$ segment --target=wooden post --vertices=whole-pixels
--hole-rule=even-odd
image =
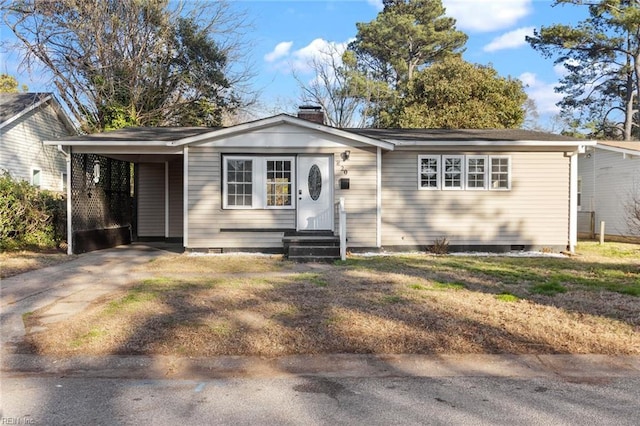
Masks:
[[[339,202],[339,225],[340,247],[340,255],[342,261],[346,260],[346,246],[347,240],[346,233],[347,235],[346,220],[346,216],[345,201],[344,197],[340,197]]]
[[[605,223],[606,222],[602,221],[600,223],[600,236],[599,243],[600,245],[604,244],[605,227]]]

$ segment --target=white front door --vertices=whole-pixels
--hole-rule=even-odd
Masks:
[[[298,196],[297,207],[297,231],[333,230],[334,213],[333,198],[333,161],[331,156],[298,156],[297,179]]]

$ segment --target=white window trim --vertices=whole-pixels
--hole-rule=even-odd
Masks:
[[[433,191],[434,190],[441,190],[441,178],[442,162],[441,155],[418,155],[418,189],[421,190]],[[422,159],[434,159],[437,161],[436,182],[436,187],[422,187]]]
[[[260,209],[271,210],[290,210],[296,208],[295,202],[296,184],[296,164],[294,156],[270,156],[248,155],[223,155],[222,159],[223,167],[223,185],[222,192],[223,204],[223,209],[238,210],[256,210]],[[228,205],[228,189],[227,178],[228,160],[252,160],[252,206],[238,206]],[[291,161],[291,206],[267,206],[267,182],[266,177],[267,169],[266,165],[267,161]]]
[[[253,209],[256,202],[255,198],[256,192],[255,184],[256,164],[255,158],[250,156],[223,156],[223,189],[222,193],[223,203],[223,209]],[[250,160],[253,162],[252,167],[252,206],[246,206],[228,205],[228,160]]]
[[[465,158],[465,174],[466,172],[465,181],[465,186],[467,190],[472,191],[480,191],[487,190],[488,186],[489,177],[488,173],[489,167],[489,160],[488,156],[484,155],[466,155]],[[469,167],[469,160],[477,160],[479,159],[483,159],[485,163],[484,168],[484,172],[483,187],[470,187],[468,179],[471,174]],[[473,173],[474,175],[477,173]]]
[[[489,179],[488,182],[488,186],[490,191],[511,191],[512,171],[512,165],[511,156],[505,155],[490,155],[489,158],[488,174]],[[507,188],[493,188],[492,183],[492,159],[508,159],[507,182]]]
[[[465,172],[465,155],[442,155],[441,168],[441,184],[442,190],[452,190],[456,191],[465,189],[465,181],[466,177]],[[446,159],[456,159],[460,160],[460,186],[446,186],[446,181],[445,177],[446,171]]]
[[[32,167],[30,170],[30,185],[35,186],[39,188],[42,188],[43,184],[43,173],[41,168],[37,167]],[[40,181],[38,185],[37,186],[34,182],[34,172],[38,171]]]
[[[67,175],[66,171],[60,173],[60,191],[62,192],[66,192]]]

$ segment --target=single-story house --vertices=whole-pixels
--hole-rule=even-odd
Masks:
[[[42,140],[60,138],[76,134],[75,127],[53,95],[49,93],[0,93],[0,171],[8,171],[12,177],[24,180],[42,189],[57,191],[64,191],[67,180],[65,156],[54,146],[44,146]]]
[[[226,252],[242,250],[282,252],[300,236],[345,237],[350,251],[423,249],[446,237],[450,250],[482,250],[503,251],[529,249],[572,250],[577,241],[577,155],[595,142],[524,130],[340,129],[323,125],[323,111],[305,107],[297,117],[282,114],[226,128],[134,128],[44,142],[74,155],[94,155],[135,164],[132,238],[154,238],[180,240],[186,250]],[[97,192],[90,182],[102,182],[105,176],[91,180],[91,160],[80,166],[84,171],[70,186],[87,186],[77,191],[80,195]],[[78,226],[70,224],[70,237]],[[341,199],[345,213],[339,212]]]
[[[578,182],[579,201],[578,205],[579,213],[579,233],[587,237],[592,237],[600,232],[600,224],[604,221],[604,232],[606,236],[623,237],[636,237],[640,236],[637,228],[629,224],[630,204],[633,200],[640,201],[640,142],[604,141],[598,141],[596,145],[588,147],[585,153],[579,155]]]

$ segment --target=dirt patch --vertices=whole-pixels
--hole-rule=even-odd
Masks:
[[[223,257],[203,256],[194,263],[184,255],[159,259],[148,265],[158,276],[140,283],[125,292],[109,295],[72,320],[52,326],[44,332],[27,334],[28,351],[49,355],[108,354],[155,354],[187,356],[240,355],[278,356],[297,354],[335,353],[500,354],[640,354],[640,278],[635,251],[628,255],[621,255],[616,259],[599,260],[593,255],[568,258],[524,258],[411,255],[388,257],[357,257],[320,268],[296,265],[273,257],[244,257],[247,272],[235,272],[239,267]],[[38,311],[28,317],[29,326],[38,326]]]

